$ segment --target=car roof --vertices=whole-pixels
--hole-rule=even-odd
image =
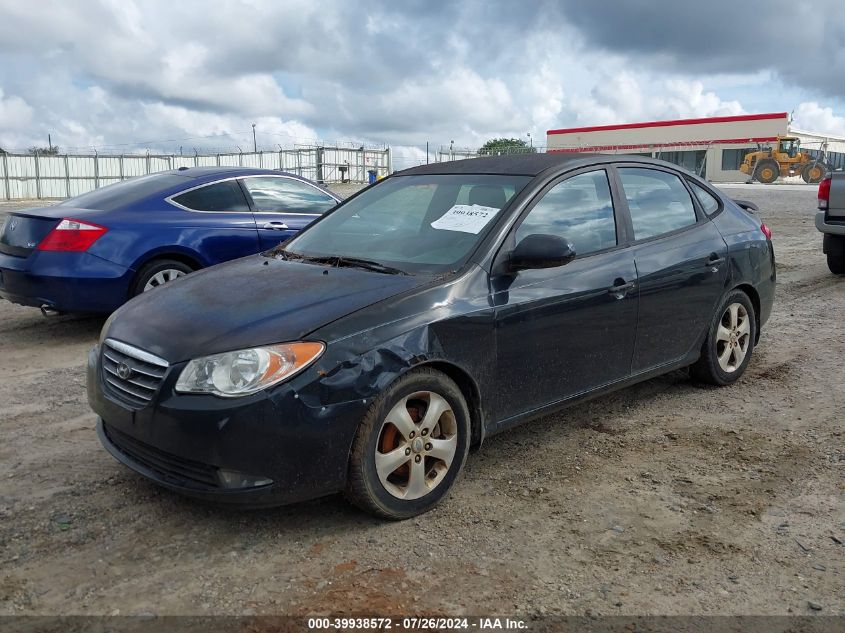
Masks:
[[[195,167],[183,167],[158,173],[153,175],[168,175],[194,179],[194,183],[188,183],[190,187],[197,186],[220,179],[267,175],[282,176],[308,183],[327,193],[336,199],[342,199],[322,184],[299,175],[281,170],[249,167],[225,166],[199,166]]]
[[[196,167],[181,167],[176,169],[160,172],[158,173],[181,176],[187,178],[208,179],[268,174],[275,175],[283,174],[299,179],[303,179],[294,174],[270,169],[246,167],[210,166],[198,166]]]
[[[551,152],[547,153],[504,155],[433,163],[410,168],[396,173],[400,175],[444,174],[486,174],[535,176],[550,169],[561,168],[576,168],[583,165],[611,162],[641,162],[653,165],[678,167],[656,159],[628,154],[606,154],[571,152]]]

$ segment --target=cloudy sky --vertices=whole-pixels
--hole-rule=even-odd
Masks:
[[[798,3],[786,0],[682,2],[677,0],[557,1],[313,0],[0,0],[0,146],[10,151],[47,143],[47,135],[64,150],[84,152],[224,150],[251,148],[253,122],[261,148],[287,147],[320,139],[402,146],[399,168],[424,158],[425,144],[476,147],[493,136],[518,136],[543,145],[548,128],[673,118],[779,111],[794,112],[794,128],[845,135],[845,16],[838,0]]]

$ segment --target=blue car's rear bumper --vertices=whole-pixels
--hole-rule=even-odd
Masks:
[[[132,270],[88,253],[33,251],[27,258],[0,254],[0,298],[22,305],[39,307],[45,305],[62,312],[101,313],[110,313],[126,301],[133,274]]]

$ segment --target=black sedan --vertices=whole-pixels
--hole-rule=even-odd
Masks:
[[[469,160],[422,166],[398,173],[360,192],[276,249],[193,274],[133,299],[110,318],[89,358],[88,391],[102,443],[116,459],[163,486],[198,497],[251,506],[277,505],[345,490],[350,501],[379,516],[396,519],[423,513],[444,498],[463,468],[469,449],[489,435],[587,398],[687,366],[695,380],[724,386],[744,373],[773,304],[775,265],[769,228],[705,181],[665,162],[631,156],[549,154]]]

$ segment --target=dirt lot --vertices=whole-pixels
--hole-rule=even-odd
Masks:
[[[845,351],[845,280],[828,274],[814,225],[815,187],[759,186],[731,187],[732,195],[757,202],[774,233],[779,273],[777,306],[742,382],[725,389],[698,389],[679,371],[493,437],[469,459],[466,473],[448,502],[424,517],[400,523],[383,523],[363,515],[336,497],[270,511],[239,513],[205,506],[156,488],[115,462],[98,444],[84,394],[83,358],[96,341],[103,319],[63,317],[47,321],[36,310],[0,304],[0,614],[250,614],[254,613],[487,614],[808,614],[845,614],[845,437],[842,422]]]

